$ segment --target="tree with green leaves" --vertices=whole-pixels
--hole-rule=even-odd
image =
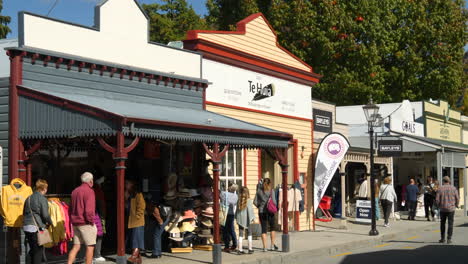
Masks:
[[[447,100],[453,105],[460,96],[460,91],[464,88],[463,51],[467,38],[466,30],[467,16],[463,0],[295,0],[247,0],[238,2],[245,5],[243,10],[261,11],[265,15],[277,33],[280,44],[312,66],[315,72],[325,76],[313,89],[313,98],[336,102],[340,105],[366,103],[372,95],[374,101],[381,103],[400,101],[404,99],[417,100],[433,98]],[[237,12],[235,16],[224,16],[236,1],[226,0],[209,0],[207,4],[209,13],[207,20],[212,24],[223,30],[232,28],[236,22],[251,14],[247,11]]]
[[[11,18],[8,16],[4,16],[0,14],[0,38],[2,39],[6,38],[7,34],[11,32],[11,30],[8,26],[8,25],[11,21]],[[0,13],[3,9],[3,0],[0,0]]]
[[[187,31],[197,29],[207,29],[206,21],[195,12],[192,6],[189,6],[186,0],[161,0],[162,4],[155,3],[142,5],[143,9],[150,19],[150,40],[156,42],[166,44],[171,41],[181,40],[185,39]]]

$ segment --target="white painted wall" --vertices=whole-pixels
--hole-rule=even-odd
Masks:
[[[133,0],[109,0],[100,7],[100,16],[96,18],[99,23],[99,28],[94,29],[66,23],[35,15],[24,13],[20,16],[19,31],[20,45],[74,55],[83,57],[158,71],[171,73],[196,78],[201,78],[201,55],[186,51],[148,43],[148,22],[146,17]]]
[[[9,58],[6,54],[6,52],[5,48],[12,47],[18,47],[18,40],[16,39],[3,39],[5,40],[0,40],[0,78],[9,77],[10,75],[10,62]]]

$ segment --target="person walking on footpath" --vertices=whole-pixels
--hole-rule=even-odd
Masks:
[[[383,209],[384,219],[384,227],[389,227],[389,217],[394,203],[396,204],[397,200],[397,196],[393,186],[391,183],[393,179],[389,176],[384,179],[383,183],[380,188],[379,195],[381,204]]]
[[[415,185],[415,181],[412,177],[410,180],[410,184],[406,187],[405,200],[404,202],[407,204],[409,216],[408,215],[408,220],[415,220],[416,211],[417,205],[417,197],[419,190],[417,186]]]
[[[275,227],[274,214],[269,212],[267,205],[271,197],[273,203],[277,206],[276,196],[272,194],[271,180],[268,178],[264,179],[259,181],[257,185],[257,192],[254,200],[254,204],[258,209],[262,235],[261,235],[263,247],[263,251],[266,252],[267,250],[267,241],[266,243],[267,235],[267,231],[270,230],[271,246],[271,250],[277,252],[278,248],[275,244]],[[269,227],[269,229],[266,228]]]
[[[237,184],[233,184],[228,187],[228,192],[222,191],[221,194],[221,203],[228,206],[228,212],[226,218],[226,220],[223,231],[223,238],[225,246],[223,250],[225,252],[230,252],[237,249],[237,237],[234,226],[234,221],[236,208],[238,200],[238,196],[236,193],[238,187]],[[233,243],[232,247],[229,247],[231,239]]]
[[[138,189],[135,182],[126,179],[125,184],[125,193],[124,193],[126,201],[129,205],[129,209],[128,228],[131,234],[131,239],[132,255],[128,259],[129,262],[141,264],[142,263],[141,254],[140,250],[144,250],[145,248],[144,242],[145,230],[145,215],[146,203],[144,199],[143,195]]]
[[[447,241],[448,245],[452,243],[453,225],[454,220],[455,208],[458,208],[459,200],[459,196],[458,191],[455,187],[451,185],[450,178],[446,175],[443,179],[443,184],[438,190],[436,198],[436,203],[439,207],[441,220],[440,228],[441,238],[439,241],[441,243],[445,243],[445,225],[448,219]]]
[[[435,185],[433,181],[432,177],[428,177],[427,180],[426,184],[424,187],[424,198],[425,216],[429,222],[430,221],[432,216],[432,221],[434,221],[434,215],[435,217],[434,208],[434,202],[436,194]]]
[[[236,213],[236,220],[238,225],[239,231],[239,237],[238,244],[239,246],[238,251],[239,255],[244,253],[243,248],[243,241],[245,230],[249,234],[247,235],[248,241],[248,253],[251,254],[254,252],[252,246],[252,228],[250,227],[251,223],[255,220],[255,217],[253,209],[253,202],[250,198],[249,188],[243,186],[240,191],[238,203]]]
[[[106,179],[103,176],[99,178],[94,182],[94,188],[96,200],[96,206],[95,223],[97,230],[97,237],[95,249],[94,254],[94,262],[103,262],[107,260],[101,255],[102,244],[103,238],[106,232],[105,224],[106,214],[106,206],[105,197],[104,193],[102,189],[102,185]]]
[[[42,259],[44,247],[38,244],[38,240],[37,235],[38,231],[46,229],[47,226],[53,224],[49,212],[48,202],[44,195],[47,193],[48,183],[44,180],[40,179],[36,181],[35,188],[35,192],[25,200],[23,215],[23,229],[30,248],[29,254],[31,259],[31,264],[42,264]]]
[[[97,233],[97,229],[94,223],[95,217],[95,206],[96,204],[95,193],[93,189],[93,174],[86,172],[81,175],[81,180],[82,184],[73,191],[71,195],[71,202],[69,210],[70,218],[73,228],[74,233],[73,242],[73,246],[68,255],[68,264],[73,264],[82,244],[86,246],[85,263],[88,264],[92,264],[93,260],[94,248],[96,244]]]

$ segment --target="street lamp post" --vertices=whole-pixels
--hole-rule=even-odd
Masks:
[[[376,207],[375,196],[375,187],[374,164],[374,147],[373,143],[374,131],[374,127],[378,117],[379,106],[374,104],[371,99],[367,105],[363,106],[363,110],[365,114],[368,124],[368,128],[370,139],[370,164],[371,198],[371,229],[369,233],[370,236],[375,236],[379,234],[376,228],[376,217],[375,213],[376,211]]]

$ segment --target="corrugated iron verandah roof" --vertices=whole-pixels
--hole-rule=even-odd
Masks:
[[[196,142],[230,144],[237,147],[255,148],[259,147],[286,148],[292,135],[252,124],[207,111],[145,104],[113,99],[47,91],[39,91],[31,88],[19,87],[20,101],[20,137],[25,139],[82,136],[108,136],[116,133],[123,122],[122,131],[125,135],[132,135],[144,138],[154,138],[166,140],[176,140]]]

